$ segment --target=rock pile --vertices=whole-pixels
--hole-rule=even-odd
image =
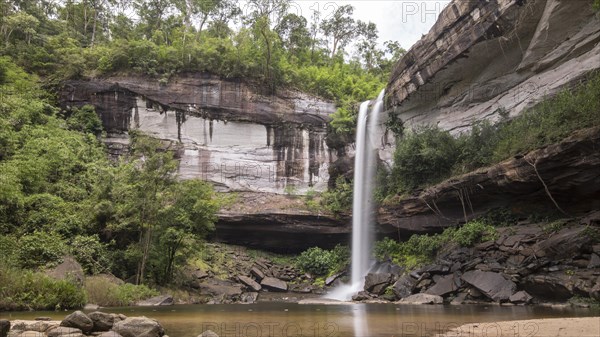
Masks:
[[[494,241],[485,242],[471,248],[459,247],[449,247],[437,257],[435,263],[410,272],[399,271],[374,273],[366,276],[364,290],[353,298],[359,301],[378,300],[399,301],[403,303],[421,304],[426,303],[450,303],[455,304],[488,302],[521,304],[547,302],[563,302],[574,296],[589,297],[600,301],[600,246],[597,238],[590,234],[590,227],[577,222],[573,225],[557,229],[551,233],[541,225],[533,224],[499,229],[499,238]]]
[[[67,316],[63,321],[39,320],[30,321],[20,320],[13,321],[11,326],[10,322],[4,321],[0,322],[0,337],[83,337],[87,336],[110,337],[167,337],[163,328],[157,321],[146,317],[127,317],[121,314],[113,314],[101,312],[93,312],[87,315],[80,311],[77,311]]]

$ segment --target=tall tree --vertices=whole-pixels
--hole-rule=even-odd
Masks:
[[[345,5],[337,8],[331,18],[322,21],[321,25],[321,29],[324,34],[332,38],[331,57],[333,59],[337,51],[345,46],[355,37],[356,37],[359,31],[359,25],[356,20],[352,17],[354,9],[353,5]]]
[[[290,53],[295,54],[300,50],[308,47],[310,43],[310,35],[307,26],[307,21],[304,17],[293,14],[287,14],[276,27],[275,30],[278,34],[282,42],[284,48]]]

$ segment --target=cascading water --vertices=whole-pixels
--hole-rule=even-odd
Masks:
[[[360,107],[357,123],[356,146],[354,173],[353,212],[351,269],[351,284],[339,287],[325,297],[340,300],[350,300],[352,296],[364,287],[364,278],[372,264],[371,257],[371,250],[373,239],[373,196],[374,180],[377,161],[377,145],[379,116],[383,108],[384,91],[382,91],[371,107],[371,101],[363,102]]]

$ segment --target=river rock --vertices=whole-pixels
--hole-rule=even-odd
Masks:
[[[509,297],[510,302],[517,304],[526,304],[530,302],[534,298],[525,291],[520,291]]]
[[[460,279],[457,275],[451,274],[442,277],[430,288],[424,293],[428,294],[442,296],[449,294],[456,291],[460,288],[461,284]]]
[[[162,296],[157,296],[152,298],[140,301],[135,304],[138,306],[167,306],[172,305],[174,304],[174,300],[172,296],[170,295],[160,295]]]
[[[443,298],[440,296],[421,293],[417,294],[414,294],[400,300],[398,303],[403,304],[416,304],[420,305],[425,304],[443,304]]]
[[[87,315],[93,322],[93,331],[99,332],[100,331],[109,331],[113,326],[115,320],[113,314],[95,311]]]
[[[219,337],[219,335],[211,330],[207,330],[205,331],[196,337]]]
[[[265,275],[258,267],[254,266],[253,266],[250,271],[251,274],[260,282],[265,276]]]
[[[99,335],[98,337],[123,337],[118,333],[114,331],[108,331]]]
[[[10,321],[6,320],[0,320],[0,337],[7,337],[8,333],[10,330],[11,325]]]
[[[112,330],[124,337],[162,337],[164,334],[164,330],[160,324],[156,321],[143,316],[141,317],[131,317],[119,322],[116,322],[113,327]]]
[[[254,291],[257,292],[261,290],[262,289],[261,285],[249,277],[241,275],[239,275],[238,278],[242,283],[250,288]]]
[[[497,302],[504,302],[509,300],[510,296],[514,294],[516,289],[516,284],[513,282],[504,278],[501,274],[493,272],[485,272],[476,270],[467,272],[462,277],[463,280],[478,289],[489,298]]]
[[[62,327],[56,327],[52,328],[47,331],[47,335],[48,337],[77,336],[82,335],[82,330],[76,328],[66,327],[60,326]]]
[[[274,291],[284,292],[288,290],[288,286],[286,282],[283,281],[273,277],[266,277],[261,281],[261,285],[267,289]]]
[[[404,275],[399,278],[393,285],[393,291],[397,299],[402,299],[411,295],[415,287],[416,283],[415,279],[408,275]]]
[[[76,311],[69,315],[62,321],[60,325],[66,327],[70,327],[79,329],[85,333],[91,332],[93,328],[93,321],[85,314],[81,311]]]
[[[384,293],[387,286],[389,286],[393,279],[393,275],[390,273],[369,273],[365,278],[364,290],[374,294],[380,295]]]
[[[325,285],[330,286],[334,282],[340,277],[345,274],[343,273],[345,272],[341,272],[332,275],[326,278],[325,283]]]

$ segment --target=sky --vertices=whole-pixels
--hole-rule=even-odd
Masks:
[[[378,44],[382,47],[384,42],[390,40],[399,41],[402,47],[407,50],[425,34],[426,34],[436,21],[441,11],[451,1],[422,0],[418,1],[400,0],[352,0],[348,1],[316,0],[291,0],[290,12],[301,14],[306,17],[309,22],[312,14],[312,9],[318,9],[321,13],[321,17],[324,18],[333,13],[337,7],[349,4],[355,7],[354,18],[367,22],[371,21],[377,25],[379,32],[379,39]],[[240,2],[242,9],[244,4]]]

